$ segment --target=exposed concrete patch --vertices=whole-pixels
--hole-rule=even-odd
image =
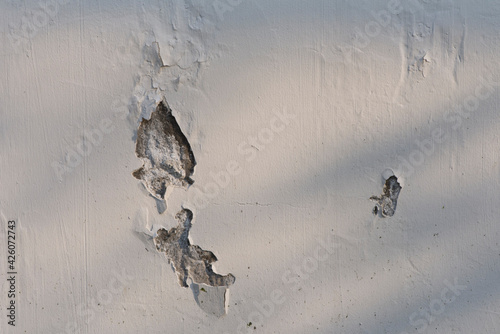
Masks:
[[[176,214],[176,218],[178,221],[178,226],[169,230],[162,228],[157,231],[154,241],[157,251],[166,253],[167,258],[172,264],[177,275],[179,284],[183,287],[188,287],[187,280],[189,278],[196,284],[204,284],[210,286],[229,286],[234,283],[235,277],[231,274],[224,276],[217,274],[213,272],[211,263],[216,262],[217,258],[212,252],[203,250],[199,246],[190,244],[189,238],[189,231],[192,225],[193,214],[190,210],[184,209]]]
[[[382,194],[379,196],[373,196],[369,198],[377,203],[373,210],[373,214],[376,215],[380,214],[383,217],[392,217],[396,210],[397,202],[400,191],[402,188],[397,178],[392,171],[388,170],[384,172],[385,185],[384,185]]]
[[[189,143],[181,130],[166,101],[162,100],[156,107],[156,111],[152,113],[150,119],[143,119],[140,125],[137,133],[136,154],[143,162],[143,166],[133,172],[133,176],[142,181],[146,188],[152,196],[161,201],[165,201],[165,195],[169,186],[183,187],[186,188],[194,182],[191,178],[196,164],[194,156]]]

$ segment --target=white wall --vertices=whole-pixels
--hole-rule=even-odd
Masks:
[[[499,163],[500,7],[497,1],[414,0],[408,1],[280,1],[240,0],[135,2],[41,0],[21,2],[5,1],[1,4],[0,107],[0,203],[2,240],[7,240],[7,221],[16,219],[16,327],[7,325],[7,242],[1,242],[1,333],[417,333],[496,333],[500,330]],[[153,201],[130,173],[142,164],[135,156],[134,134],[141,113],[146,115],[164,94],[198,160],[190,190],[174,189],[168,200],[168,210],[160,216]],[[219,319],[196,305],[191,289],[182,289],[166,259],[143,242],[136,230],[152,225],[175,226],[174,215],[184,205],[195,212],[190,242],[217,254],[216,272],[237,276],[227,295],[227,315]],[[393,169],[403,185],[395,216],[385,219],[373,216],[370,196],[381,194],[385,168]],[[219,187],[212,180],[234,160],[242,170]],[[157,41],[165,68],[155,67],[151,45]],[[275,115],[291,114],[283,124]]]

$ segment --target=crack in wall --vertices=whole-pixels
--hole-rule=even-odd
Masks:
[[[181,187],[186,188],[194,182],[191,178],[196,164],[193,152],[187,139],[181,130],[167,102],[164,100],[157,105],[156,109],[151,115],[149,120],[143,118],[137,133],[136,154],[143,162],[143,166],[133,172],[133,176],[140,180],[152,196],[161,201],[165,201],[165,195],[169,186]]]
[[[231,274],[223,276],[214,272],[212,268],[212,263],[217,261],[216,256],[210,251],[203,250],[199,246],[190,244],[189,238],[189,234],[192,224],[193,215],[191,211],[187,209],[183,209],[176,214],[176,218],[178,222],[178,226],[170,229],[168,232],[165,228],[158,229],[156,237],[153,238],[157,251],[164,252],[169,262],[173,266],[178,278],[178,283],[183,287],[188,287],[187,280],[189,277],[195,284],[203,284],[215,287],[228,287],[234,283],[235,277]]]

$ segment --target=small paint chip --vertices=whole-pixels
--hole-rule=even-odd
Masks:
[[[370,197],[371,200],[376,202],[376,205],[372,212],[374,215],[378,215],[379,212],[382,217],[392,217],[395,213],[399,194],[402,188],[396,176],[392,174],[392,175],[387,178],[384,185],[382,194],[379,196],[374,196]]]

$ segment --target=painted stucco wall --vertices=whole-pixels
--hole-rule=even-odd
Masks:
[[[0,229],[1,333],[498,333],[500,329],[500,113],[500,2],[492,1],[411,0],[343,1],[184,0],[151,2],[48,0],[23,2],[4,0],[1,4],[0,101]],[[149,119],[164,98],[197,159],[191,186],[168,188],[164,202],[154,198],[132,173],[144,163],[136,155],[137,130],[143,118]],[[159,230],[177,227],[175,215],[184,208],[194,213],[188,241],[212,253],[219,261],[212,263],[214,272],[236,277],[230,288],[192,284],[183,289],[164,253],[158,252],[153,239]],[[388,177],[394,173],[401,187],[394,216],[372,213]],[[7,257],[14,248],[15,262]]]

